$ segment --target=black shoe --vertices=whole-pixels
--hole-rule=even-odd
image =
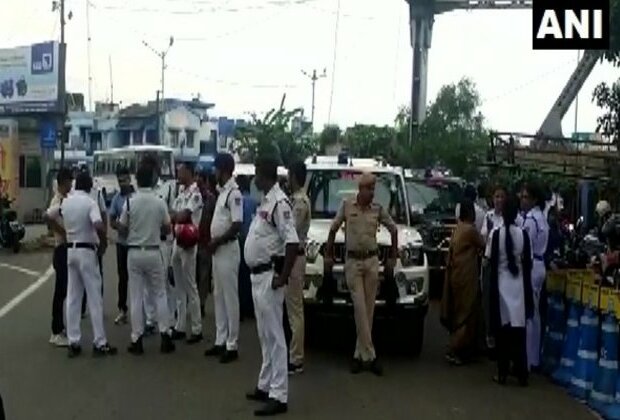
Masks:
[[[101,346],[93,346],[93,357],[100,357],[116,355],[117,354],[117,350],[116,348],[111,346],[107,343]]]
[[[143,335],[146,337],[152,336],[156,334],[157,330],[156,326],[147,324],[144,329],[144,331]]]
[[[272,416],[285,413],[287,412],[287,404],[281,402],[274,399],[270,398],[266,403],[263,408],[254,411],[255,416]]]
[[[257,388],[256,387],[253,391],[246,394],[246,399],[253,401],[264,402],[268,402],[269,398],[268,392],[263,391]]]
[[[174,352],[176,348],[171,336],[170,335],[166,333],[162,333],[161,335],[161,339],[160,352],[166,354]]]
[[[303,364],[295,364],[289,363],[288,366],[288,374],[291,375],[299,374],[303,373],[304,369]]]
[[[225,364],[232,362],[238,359],[238,351],[236,350],[225,350],[222,354],[220,358],[220,363]]]
[[[208,349],[204,352],[204,356],[208,357],[213,356],[220,356],[225,353],[226,349],[224,345],[218,346],[219,345],[214,345],[214,346]]]
[[[82,351],[81,346],[77,344],[70,344],[68,347],[68,357],[70,358],[74,358],[80,355]]]
[[[507,382],[507,377],[505,376],[495,375],[492,379],[494,382],[500,385],[505,385]]]
[[[136,341],[131,343],[128,347],[128,352],[134,355],[140,355],[144,354],[144,350],[143,346],[142,337],[141,337]]]
[[[186,338],[186,334],[185,332],[181,332],[174,329],[173,328],[171,336],[173,340],[183,340]]]
[[[187,344],[194,344],[198,343],[203,340],[203,334],[201,333],[199,334],[193,334],[186,340]]]
[[[361,360],[356,358],[354,358],[351,363],[351,365],[350,370],[352,374],[356,374],[360,373],[363,369],[363,365]]]
[[[368,370],[377,376],[382,376],[383,374],[383,369],[381,365],[377,359],[376,358],[368,364]]]

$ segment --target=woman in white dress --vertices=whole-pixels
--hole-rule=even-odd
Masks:
[[[527,351],[526,344],[526,321],[533,316],[533,299],[531,282],[532,254],[530,242],[527,232],[515,224],[519,208],[516,200],[509,199],[505,204],[503,214],[503,225],[492,229],[485,254],[489,261],[490,290],[489,297],[489,305],[491,328],[496,344],[498,373],[493,380],[502,385],[506,383],[511,365],[521,385],[526,387],[528,380]]]

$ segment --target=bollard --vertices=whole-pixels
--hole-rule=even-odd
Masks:
[[[551,293],[548,299],[547,322],[543,343],[542,356],[542,367],[544,373],[550,375],[558,368],[562,354],[562,350],[565,331],[565,309],[563,296],[557,293]]]
[[[584,310],[580,320],[580,324],[579,345],[570,382],[569,391],[573,396],[581,400],[587,400],[592,389],[594,376],[598,358],[598,348],[599,320],[598,314],[595,309],[588,305]]]
[[[581,305],[576,302],[571,302],[568,319],[566,325],[566,333],[565,333],[561,356],[558,368],[552,373],[552,379],[557,383],[566,387],[570,382],[573,368],[574,367],[578,349],[580,336],[579,321],[581,313]]]
[[[616,385],[618,378],[618,361],[619,329],[617,320],[614,314],[608,314],[605,319],[601,327],[601,343],[600,356],[593,386],[588,405],[602,415],[608,410],[610,405],[614,403],[616,394]]]

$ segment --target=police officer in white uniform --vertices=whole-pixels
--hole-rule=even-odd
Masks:
[[[240,258],[240,248],[238,237],[243,219],[243,211],[242,196],[238,186],[233,177],[234,165],[234,158],[229,154],[219,154],[214,161],[215,174],[220,190],[215,206],[210,229],[211,239],[208,248],[212,255],[212,266],[214,286],[214,297],[216,332],[215,346],[205,351],[205,356],[220,356],[220,363],[228,363],[238,358],[237,344],[239,331],[239,308],[238,277]]]
[[[66,233],[68,253],[68,294],[66,303],[67,333],[69,344],[69,357],[78,356],[81,352],[80,308],[83,295],[86,291],[94,335],[93,356],[115,355],[117,350],[108,344],[103,324],[102,281],[98,260],[98,250],[104,251],[107,245],[106,230],[100,210],[95,202],[89,195],[92,187],[92,179],[87,172],[82,172],[77,175],[75,184],[76,190],[65,199],[60,207],[53,207],[48,210],[48,217],[55,219],[62,217]]]
[[[153,298],[156,308],[156,316],[161,338],[161,353],[169,353],[175,350],[171,335],[170,318],[166,296],[164,266],[160,248],[161,234],[168,234],[171,230],[171,223],[167,206],[154,192],[152,188],[152,170],[147,166],[141,166],[138,170],[136,175],[138,190],[132,197],[128,198],[124,205],[120,219],[120,223],[127,235],[130,308],[132,333],[131,334],[131,344],[128,349],[131,354],[140,355],[144,352],[142,340],[144,332],[143,305],[145,288]]]
[[[173,247],[171,260],[177,292],[179,297],[177,322],[173,334],[174,339],[186,339],[187,312],[189,311],[191,334],[187,341],[189,345],[202,341],[202,323],[199,298],[196,280],[196,266],[197,246],[187,249],[178,246],[175,239]],[[175,200],[172,220],[174,224],[193,223],[198,230],[202,212],[202,197],[199,189],[193,181],[192,171],[186,165],[180,164],[178,171],[179,192]]]
[[[176,289],[172,281],[171,268],[171,256],[173,244],[173,235],[170,233],[166,235],[161,235],[161,241],[160,245],[163,261],[165,271],[167,303],[170,316],[170,324],[174,325],[176,322],[175,314],[178,308],[178,302]],[[165,204],[171,215],[176,195],[176,191],[172,183],[165,184],[160,177],[160,162],[156,155],[146,155],[142,160],[141,165],[149,167],[152,172],[152,186],[157,195]],[[152,321],[156,319],[156,312],[155,305],[148,289],[146,289],[144,305],[147,321],[145,336],[155,331]]]
[[[277,161],[267,156],[256,160],[256,185],[265,195],[251,224],[244,248],[244,256],[251,273],[252,290],[258,334],[262,351],[262,363],[257,386],[254,391],[246,395],[247,399],[265,402],[265,406],[254,413],[258,416],[269,416],[287,412],[288,385],[287,347],[283,327],[283,307],[285,288],[298,253],[299,242],[292,213],[292,207],[285,194],[280,188],[277,181]]]

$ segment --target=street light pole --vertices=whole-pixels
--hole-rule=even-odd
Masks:
[[[161,117],[161,110],[165,110],[165,98],[164,94],[165,82],[165,72],[166,66],[165,62],[167,54],[174,43],[174,37],[170,35],[169,44],[167,49],[162,51],[158,51],[150,45],[145,41],[142,41],[143,45],[149,49],[157,55],[161,60],[161,95],[160,102],[162,105],[158,107],[157,113],[158,115],[158,122]],[[164,135],[165,131],[165,119],[163,120],[164,124],[157,124],[160,126],[160,130],[158,130],[159,143],[163,144]]]
[[[311,80],[312,86],[312,94],[311,117],[311,124],[314,129],[315,100],[315,93],[316,83],[319,79],[327,77],[326,68],[321,75],[317,75],[317,69],[313,70],[311,75],[306,72],[307,71],[302,70],[302,73]]]

